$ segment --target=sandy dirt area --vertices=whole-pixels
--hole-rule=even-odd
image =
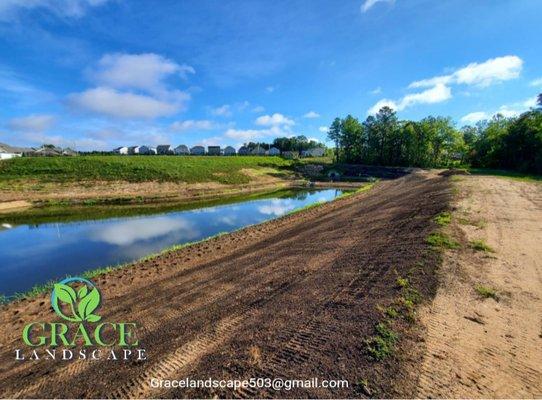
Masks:
[[[37,203],[49,201],[66,201],[76,203],[92,199],[106,200],[133,199],[140,201],[141,199],[150,202],[178,201],[214,198],[218,196],[236,195],[289,187],[299,185],[301,181],[289,176],[280,177],[271,175],[266,169],[260,170],[244,169],[243,173],[251,178],[251,182],[244,184],[223,184],[216,182],[189,183],[181,182],[152,182],[101,181],[56,183],[50,182],[32,182],[26,181],[20,184],[16,183],[5,185],[0,189],[0,211],[4,205],[18,201]]]
[[[462,241],[462,250],[447,250],[439,276],[440,284],[435,300],[422,314],[422,321],[427,327],[427,351],[422,365],[417,396],[439,398],[542,398],[542,185],[492,177],[465,176],[455,182],[459,192],[451,228]],[[483,240],[494,251],[477,251],[472,248],[472,241]],[[477,286],[494,290],[496,299],[482,296],[476,291]]]
[[[370,192],[361,193],[163,255],[95,278],[104,300],[99,313],[107,321],[132,321],[137,323],[140,346],[147,350],[148,360],[144,362],[79,361],[61,362],[45,359],[21,362],[14,359],[14,349],[21,347],[21,330],[29,321],[58,321],[49,305],[48,293],[4,306],[0,309],[0,397],[119,397],[123,398],[190,397],[347,397],[413,396],[415,381],[408,384],[405,363],[420,364],[421,358],[410,355],[409,347],[424,348],[423,338],[417,336],[415,325],[398,317],[392,324],[399,336],[396,352],[384,361],[374,361],[368,354],[366,340],[375,334],[375,325],[383,320],[383,308],[395,303],[402,292],[396,278],[408,276],[410,284],[427,300],[436,292],[435,272],[439,262],[424,240],[435,228],[433,217],[447,208],[451,197],[450,178],[424,173],[415,173],[400,179],[378,183]],[[268,377],[291,379],[346,379],[350,386],[344,389],[298,388],[291,391],[210,389],[159,389],[151,387],[151,379],[181,379],[186,378],[242,379]]]

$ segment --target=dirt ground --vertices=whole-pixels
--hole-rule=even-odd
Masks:
[[[435,301],[422,312],[422,321],[427,327],[427,352],[422,365],[417,397],[448,398],[542,398],[542,185],[492,177],[464,176],[455,184],[459,191],[452,229],[464,244],[463,249],[447,251],[439,276],[440,283]],[[484,240],[494,251],[477,251],[468,247],[472,240]],[[482,297],[474,288],[481,286],[495,290],[497,299]]]
[[[65,201],[77,204],[89,200],[132,200],[154,202],[192,201],[198,199],[206,199],[229,195],[236,195],[290,187],[299,185],[301,181],[292,176],[275,176],[265,169],[259,170],[246,169],[241,171],[252,179],[248,184],[236,184],[229,185],[216,182],[190,183],[180,182],[144,182],[104,181],[51,183],[25,182],[20,184],[14,183],[0,188],[0,213],[15,209],[14,204],[24,202],[26,207],[48,201]],[[19,209],[25,206],[18,206]]]
[[[14,349],[21,347],[21,330],[26,323],[33,321],[54,321],[47,294],[13,303],[0,309],[0,397],[120,397],[124,398],[187,397],[409,397],[415,395],[416,383],[407,373],[422,362],[424,344],[418,324],[397,318],[392,324],[399,336],[396,352],[384,361],[374,361],[368,356],[366,340],[375,334],[375,325],[384,319],[382,308],[395,303],[401,291],[396,278],[406,276],[426,300],[436,293],[438,257],[429,249],[425,239],[435,228],[433,217],[447,208],[451,197],[450,178],[426,173],[415,173],[400,179],[378,183],[371,191],[358,194],[160,256],[93,279],[102,294],[101,316],[107,321],[132,321],[137,323],[140,346],[147,350],[149,360],[142,362],[78,361],[64,363],[45,359],[23,362],[14,360]],[[291,391],[207,389],[155,389],[150,386],[150,379],[180,379],[185,378],[237,379],[267,377],[294,379],[347,379],[350,384],[348,389],[296,389]]]

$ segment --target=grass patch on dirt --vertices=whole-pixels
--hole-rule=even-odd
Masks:
[[[481,240],[473,240],[469,242],[470,247],[475,250],[477,251],[490,252],[494,252],[494,251],[484,240],[480,239]]]
[[[499,296],[496,290],[492,288],[485,286],[481,285],[479,285],[475,287],[476,292],[483,298],[491,298],[495,300],[495,301],[499,301]]]
[[[474,175],[485,175],[494,176],[512,179],[516,180],[529,182],[542,183],[542,175],[525,174],[520,172],[494,169],[470,168],[469,172]]]
[[[433,232],[426,238],[426,242],[435,248],[441,248],[456,249],[460,247],[459,243],[451,238],[447,235],[441,232]]]
[[[451,213],[449,212],[442,212],[435,217],[434,220],[439,226],[446,226],[450,224],[451,222]]]
[[[280,157],[265,157],[247,156],[237,157],[203,156],[122,156],[115,155],[104,156],[94,156],[62,157],[24,157],[7,160],[0,162],[0,173],[4,181],[64,182],[95,181],[113,181],[142,182],[149,181],[194,183],[207,182],[217,182],[225,184],[241,184],[250,182],[250,177],[243,173],[242,169],[264,169],[266,173],[290,173],[294,162]]]
[[[394,351],[395,345],[399,338],[398,334],[385,322],[379,322],[375,328],[375,335],[366,340],[366,348],[369,355],[372,359],[380,361],[391,355]]]

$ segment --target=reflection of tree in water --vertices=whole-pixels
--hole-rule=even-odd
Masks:
[[[290,199],[297,200],[304,200],[308,197],[309,193],[308,191],[303,191],[295,193],[294,194],[294,195],[290,197]]]

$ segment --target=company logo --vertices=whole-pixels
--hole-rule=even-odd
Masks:
[[[38,360],[43,358],[56,360],[87,359],[129,360],[127,359],[146,360],[145,349],[137,348],[139,341],[136,334],[137,326],[135,322],[106,322],[98,312],[102,298],[101,294],[95,284],[89,280],[79,277],[71,277],[54,284],[50,298],[51,306],[56,315],[61,318],[64,322],[32,322],[23,327],[22,338],[24,344],[32,349],[29,353],[23,349],[15,349],[16,360]]]
[[[101,297],[100,293],[93,283],[83,278],[75,277],[65,279],[55,285],[51,294],[51,305],[56,314],[68,321],[73,322],[85,321],[92,322],[97,322],[102,318],[94,312],[100,306]],[[73,289],[69,284],[74,282],[82,284],[78,290]],[[63,312],[63,306],[69,310],[70,316]]]

